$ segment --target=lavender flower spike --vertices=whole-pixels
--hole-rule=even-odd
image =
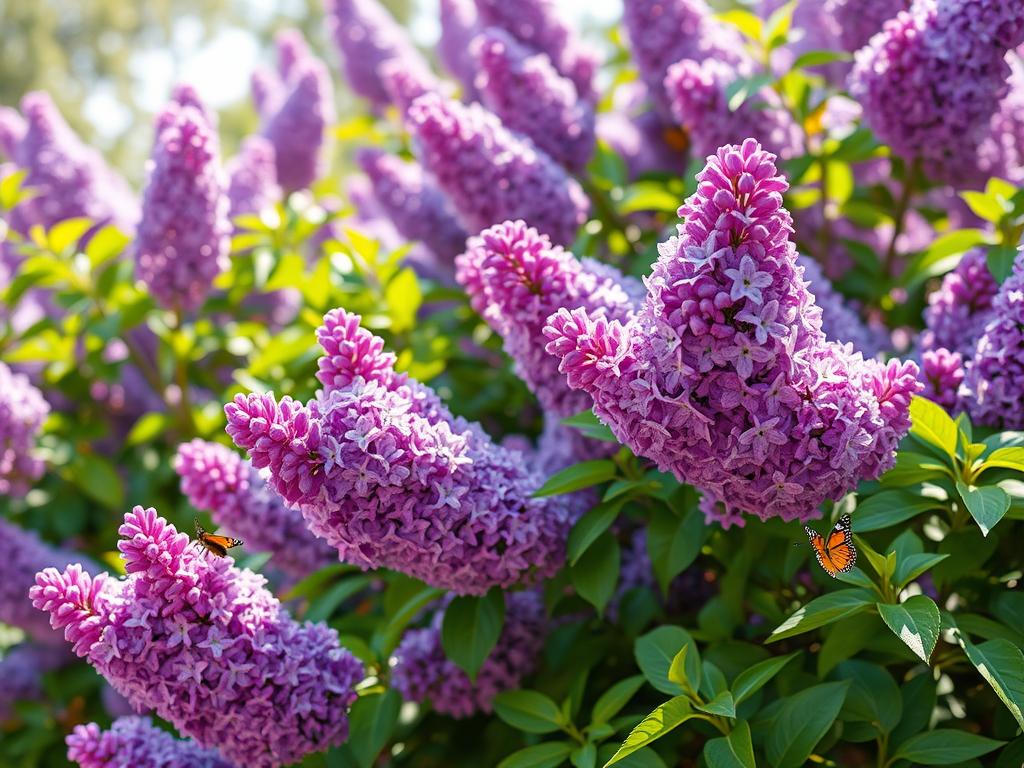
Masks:
[[[15,109],[0,106],[0,157],[5,156],[10,159],[14,156],[17,147],[27,130],[27,126]]]
[[[323,386],[316,399],[304,406],[286,397],[277,403],[272,395],[240,395],[226,406],[227,431],[238,446],[247,450],[256,468],[269,468],[271,485],[290,504],[299,504],[311,530],[337,548],[342,560],[367,568],[390,567],[457,594],[484,594],[491,586],[507,586],[553,573],[562,562],[571,513],[567,502],[559,498],[532,499],[531,495],[543,479],[526,468],[519,453],[498,447],[478,426],[453,417],[432,390],[394,371],[394,355],[383,352],[383,341],[359,327],[359,317],[336,308],[327,314],[317,336],[324,351],[317,376]]]
[[[407,122],[416,144],[417,155],[424,167],[436,177],[439,186],[453,204],[464,227],[469,231],[478,231],[504,220],[523,219],[561,244],[571,243],[589,211],[589,201],[578,183],[533,143],[512,133],[492,114],[475,104],[468,107],[434,94],[426,94],[415,101],[408,111]]]
[[[258,136],[249,136],[244,140],[238,153],[225,166],[228,179],[227,193],[230,205],[229,212],[232,219],[245,214],[257,214],[278,202],[282,193],[276,179],[275,154],[273,145],[265,138]]]
[[[226,446],[196,439],[179,446],[173,466],[181,478],[181,491],[196,508],[210,513],[217,525],[245,541],[246,548],[273,553],[272,564],[288,576],[299,579],[322,567],[338,561],[333,549],[310,533],[300,512],[287,506],[252,465]]]
[[[501,29],[487,28],[473,41],[472,50],[479,72],[475,82],[480,101],[500,118],[507,127],[531,138],[535,144],[563,166],[578,170],[583,168],[592,156],[595,142],[593,105],[578,97],[574,85],[558,73],[545,55],[533,53]]]
[[[914,0],[909,10],[892,17],[858,54],[849,81],[850,94],[863,105],[865,119],[880,139],[891,146],[896,154],[909,159],[919,158],[930,177],[961,185],[980,182],[977,151],[988,133],[991,119],[1008,90],[1009,67],[1005,59],[1007,52],[1024,42],[1024,4],[999,0]]]
[[[193,742],[175,739],[171,734],[154,726],[148,718],[127,716],[116,719],[108,731],[102,731],[96,723],[76,726],[66,738],[68,749],[68,760],[83,768],[109,768],[135,766],[150,768],[234,768],[234,764],[222,759],[215,750],[201,748]]]
[[[988,267],[984,248],[976,248],[966,252],[955,268],[944,277],[940,286],[928,296],[928,307],[924,310],[925,329],[920,336],[920,347],[925,350],[945,349],[969,355],[973,350],[976,342],[991,318],[991,308],[999,287]]]
[[[636,318],[628,323],[563,308],[550,317],[545,332],[570,385],[592,395],[596,413],[625,445],[705,492],[705,511],[730,522],[741,512],[788,520],[814,518],[823,499],[840,497],[863,479],[876,477],[894,463],[896,446],[909,427],[909,399],[919,388],[916,365],[893,360],[886,366],[825,339],[821,329],[821,312],[806,289],[790,237],[793,223],[781,200],[788,183],[776,172],[775,157],[750,138],[740,146],[722,146],[698,176],[697,192],[680,207],[679,234],[658,247],[661,255],[646,283],[649,293]]]
[[[429,71],[429,65],[412,43],[405,31],[376,0],[324,0],[329,30],[340,53],[349,85],[354,92],[368,100],[381,111],[389,105],[390,99],[381,79],[383,63],[397,59],[405,69],[412,71]]]
[[[6,364],[0,361],[0,497],[23,497],[43,472],[45,466],[36,454],[36,442],[50,408],[40,391],[33,386],[25,374],[13,372]]]
[[[435,711],[457,718],[466,718],[478,712],[491,712],[493,699],[500,692],[519,687],[523,679],[535,670],[547,632],[542,597],[535,591],[505,594],[506,614],[501,636],[482,666],[474,682],[455,664],[446,657],[441,642],[441,627],[445,611],[438,611],[429,627],[407,631],[390,661],[392,669],[392,683],[406,701],[421,702],[429,700]]]
[[[214,278],[228,268],[231,226],[228,216],[227,182],[220,164],[218,137],[200,109],[171,102],[157,119],[158,129],[135,247],[136,277],[146,283],[157,302],[167,309],[193,310],[201,304],[211,289]]]
[[[348,731],[347,711],[356,697],[353,687],[363,676],[362,665],[339,644],[336,632],[322,624],[296,623],[265,588],[262,576],[234,567],[230,558],[207,558],[152,509],[137,507],[125,516],[119,546],[128,576],[118,581],[103,573],[93,579],[74,564],[62,572],[50,567],[38,574],[30,595],[36,608],[50,614],[53,628],[63,628],[76,653],[85,659],[137,708],[149,708],[204,747],[215,748],[231,763],[259,768],[274,768],[301,760],[305,755],[344,742]]]
[[[474,82],[477,68],[470,50],[470,44],[478,32],[477,15],[473,0],[440,0],[440,18],[441,32],[437,48],[438,56],[443,66],[462,86],[466,101],[475,100],[476,94]]]

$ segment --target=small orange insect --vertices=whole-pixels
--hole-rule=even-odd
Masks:
[[[852,539],[851,520],[850,515],[842,515],[825,538],[806,525],[805,529],[820,566],[835,579],[839,573],[846,573],[854,567],[857,555]]]
[[[223,557],[227,555],[227,550],[237,546],[242,546],[244,542],[242,540],[230,537],[208,533],[201,525],[197,517],[194,521],[197,540],[196,542],[207,551],[217,556]]]

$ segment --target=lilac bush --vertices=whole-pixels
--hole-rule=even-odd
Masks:
[[[31,383],[25,374],[12,371],[6,364],[0,361],[0,497],[24,496],[44,471],[44,466],[36,451],[36,441],[51,408],[40,391]]]
[[[215,750],[201,748],[193,742],[176,739],[170,734],[156,727],[147,718],[128,716],[117,719],[108,730],[102,730],[96,722],[77,726],[66,738],[68,759],[82,768],[111,768],[115,766],[146,766],[150,768],[233,768],[234,764],[220,757]]]
[[[129,577],[119,582],[104,574],[92,577],[76,564],[59,571],[49,567],[38,574],[30,595],[36,608],[49,615],[54,629],[63,629],[76,654],[85,659],[136,707],[149,708],[204,747],[214,748],[229,761],[259,768],[285,765],[345,740],[348,731],[347,710],[356,697],[352,687],[363,678],[362,665],[338,643],[336,632],[321,624],[297,624],[266,589],[263,577],[234,567],[230,558],[206,558],[154,510],[137,507],[125,516],[118,545]]]

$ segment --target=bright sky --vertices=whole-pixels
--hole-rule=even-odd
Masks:
[[[243,29],[228,29],[203,45],[201,24],[195,17],[185,16],[176,23],[172,48],[141,51],[134,55],[133,70],[138,73],[138,81],[145,84],[135,95],[138,104],[148,111],[156,112],[166,100],[174,83],[181,81],[190,82],[214,109],[234,103],[248,95],[250,73],[269,52],[261,50],[255,38]],[[97,88],[85,103],[85,116],[102,134],[117,135],[128,128],[130,115],[110,89]],[[621,0],[558,0],[558,5],[577,27],[609,23],[621,15]],[[439,35],[438,0],[417,0],[411,31],[417,43],[426,48],[432,47]],[[293,16],[303,12],[304,4],[295,0],[245,0],[255,21],[267,20],[276,14]]]

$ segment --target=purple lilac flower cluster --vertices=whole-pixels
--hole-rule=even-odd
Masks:
[[[50,614],[53,628],[63,629],[76,654],[87,659],[134,707],[149,708],[204,747],[215,748],[232,763],[260,768],[273,768],[300,760],[305,755],[344,742],[348,730],[347,711],[356,697],[353,687],[363,676],[362,665],[339,644],[336,632],[322,624],[298,624],[266,589],[262,576],[234,567],[230,558],[207,557],[154,510],[137,507],[124,517],[119,544],[128,577],[120,582],[103,573],[93,579],[76,564],[61,572],[51,567],[38,574],[30,595],[36,608]]]
[[[287,506],[252,465],[226,446],[198,439],[179,445],[173,466],[181,479],[181,490],[193,506],[210,514],[217,525],[225,528],[228,533],[244,540],[248,549],[273,553],[273,565],[289,576],[298,579],[338,560],[334,550],[309,532],[300,511]]]
[[[562,165],[575,170],[583,169],[593,154],[595,143],[593,106],[588,102],[579,98],[573,83],[559,74],[546,55],[534,53],[501,29],[487,28],[474,39],[472,49],[478,69],[475,85],[480,101],[500,118],[506,127],[529,137],[541,149]]]
[[[554,161],[530,141],[511,132],[495,116],[476,104],[465,106],[436,94],[426,94],[415,101],[409,109],[407,123],[415,141],[417,155],[453,205],[464,227],[469,231],[479,231],[497,222],[512,219],[524,219],[559,243],[571,243],[589,211],[589,201],[579,184]]]
[[[798,263],[803,269],[803,278],[808,284],[808,290],[814,296],[815,302],[821,310],[821,328],[827,338],[842,343],[852,343],[855,349],[867,357],[873,357],[888,346],[884,327],[868,327],[855,310],[834,288],[815,260],[801,254],[798,258]]]
[[[388,567],[460,594],[484,594],[492,585],[504,587],[554,573],[562,562],[571,515],[568,503],[558,498],[531,499],[543,477],[527,470],[518,452],[501,449],[478,427],[452,415],[432,390],[394,371],[395,355],[383,352],[383,341],[359,326],[360,317],[337,308],[327,314],[317,336],[323,351],[317,376],[324,388],[305,406],[286,397],[277,403],[272,395],[239,395],[226,408],[229,434],[238,446],[248,451],[256,468],[269,468],[271,485],[290,504],[299,504],[311,530],[337,548],[342,560],[367,568]]]
[[[513,4],[503,0],[475,0],[480,27],[496,27],[505,31],[529,49],[545,54],[562,75],[572,81],[580,99],[595,100],[593,79],[599,64],[597,53],[586,47],[574,34],[572,30],[559,16],[555,0],[519,0]]]
[[[719,146],[740,141],[747,136],[754,136],[770,151],[785,159],[801,152],[801,132],[773,89],[765,87],[749,97],[736,109],[730,109],[726,88],[740,76],[735,66],[720,60],[708,58],[701,62],[685,59],[670,66],[665,79],[664,87],[673,116],[686,128],[691,138],[694,153],[699,156],[713,154]]]
[[[174,97],[157,118],[157,133],[135,246],[136,277],[146,283],[156,302],[168,309],[193,310],[201,304],[210,291],[215,277],[229,267],[230,236],[229,203],[226,193],[227,181],[220,163],[218,136],[210,115],[197,102],[193,92],[187,88],[177,90]]]
[[[441,30],[437,48],[438,56],[443,66],[462,86],[466,100],[476,99],[475,80],[477,69],[471,50],[471,44],[478,31],[476,10],[473,0],[440,0],[440,22]]]
[[[260,70],[253,77],[253,96],[261,117],[263,135],[274,146],[275,181],[286,193],[309,187],[324,172],[324,151],[327,141],[327,128],[336,118],[330,77],[325,64],[313,56],[300,32],[296,30],[284,30],[276,36],[278,71]]]
[[[999,0],[914,0],[910,7],[885,23],[882,31],[858,52],[849,83],[850,94],[863,105],[865,119],[881,140],[890,145],[895,153],[909,159],[919,158],[930,177],[962,186],[980,181],[978,149],[988,134],[990,123],[1008,89],[1009,68],[1005,54],[1024,42],[1024,4]]]
[[[951,412],[959,412],[964,410],[960,395],[960,388],[964,380],[965,372],[963,354],[941,347],[937,348],[924,350],[922,354],[921,375],[924,396],[942,406]]]
[[[843,50],[852,53],[867,45],[873,36],[881,30],[885,22],[911,6],[910,0],[825,0],[824,9],[818,11],[819,15],[833,19],[837,30],[838,40]]]
[[[442,193],[425,174],[423,168],[415,162],[407,161],[378,149],[361,149],[357,155],[357,160],[372,185],[374,197],[401,236],[409,240],[420,241],[431,251],[438,263],[450,265],[465,246],[467,234],[456,219]]]
[[[348,84],[359,95],[369,100],[376,109],[383,110],[392,102],[381,78],[383,65],[389,61],[397,61],[402,69],[412,72],[429,72],[429,65],[403,30],[377,0],[325,0],[329,31],[341,56]]]
[[[281,196],[281,191],[277,181],[274,146],[265,138],[258,136],[249,136],[244,140],[238,153],[226,164],[225,169],[228,179],[227,194],[229,201],[229,214],[232,219],[245,214],[257,214],[278,202]]]
[[[715,20],[704,0],[625,0],[623,22],[629,38],[630,47],[641,77],[663,119],[670,120],[672,116],[670,101],[665,89],[665,78],[670,66],[684,59],[690,59],[700,62],[706,59],[713,59],[730,65],[741,65],[746,61],[741,38],[736,30]]]
[[[234,764],[220,757],[215,750],[202,748],[193,742],[176,739],[169,733],[154,726],[149,718],[126,716],[116,720],[109,730],[103,731],[97,723],[77,725],[66,738],[68,760],[83,768],[128,768],[133,766],[149,768],[234,768]]]
[[[776,172],[775,157],[750,138],[741,145],[721,147],[698,176],[698,190],[680,209],[679,235],[660,245],[660,257],[646,284],[650,293],[635,320],[627,323],[589,315],[586,309],[561,309],[547,321],[548,351],[559,357],[570,386],[588,392],[594,399],[596,413],[625,445],[705,492],[704,511],[726,522],[738,521],[741,512],[786,519],[817,517],[820,501],[841,496],[863,479],[876,477],[893,464],[896,446],[909,427],[909,399],[918,389],[916,365],[893,360],[886,366],[827,340],[821,330],[821,311],[806,288],[790,237],[792,222],[781,201],[788,182]]]
[[[537,665],[548,629],[541,595],[534,591],[506,593],[505,621],[500,638],[482,666],[474,683],[454,662],[447,658],[441,643],[441,630],[444,614],[443,610],[436,613],[429,627],[407,631],[390,661],[392,684],[405,700],[420,703],[428,700],[436,711],[457,718],[466,718],[478,712],[491,712],[493,699],[500,692],[519,687],[522,680],[533,672]]]
[[[5,652],[0,661],[0,680],[4,681],[0,689],[0,726],[13,715],[13,705],[20,701],[38,700],[43,694],[42,676],[47,672],[62,666],[71,657],[63,649],[39,646],[28,643],[23,643]]]
[[[999,108],[990,123],[988,135],[979,148],[979,163],[986,176],[997,176],[1019,186],[1024,183],[1024,64],[1018,56],[1012,54],[1007,58],[1012,72],[1008,80],[1009,92],[1000,103]]]
[[[0,361],[0,497],[20,497],[25,495],[44,470],[43,462],[36,456],[35,443],[50,408],[40,391],[32,385],[25,374],[13,372],[6,364]]]
[[[924,311],[925,329],[920,336],[920,347],[924,350],[943,348],[956,352],[965,353],[972,349],[988,322],[993,300],[999,288],[987,265],[985,249],[975,248],[964,254],[956,268],[944,277],[939,288],[928,296],[928,306]]]

